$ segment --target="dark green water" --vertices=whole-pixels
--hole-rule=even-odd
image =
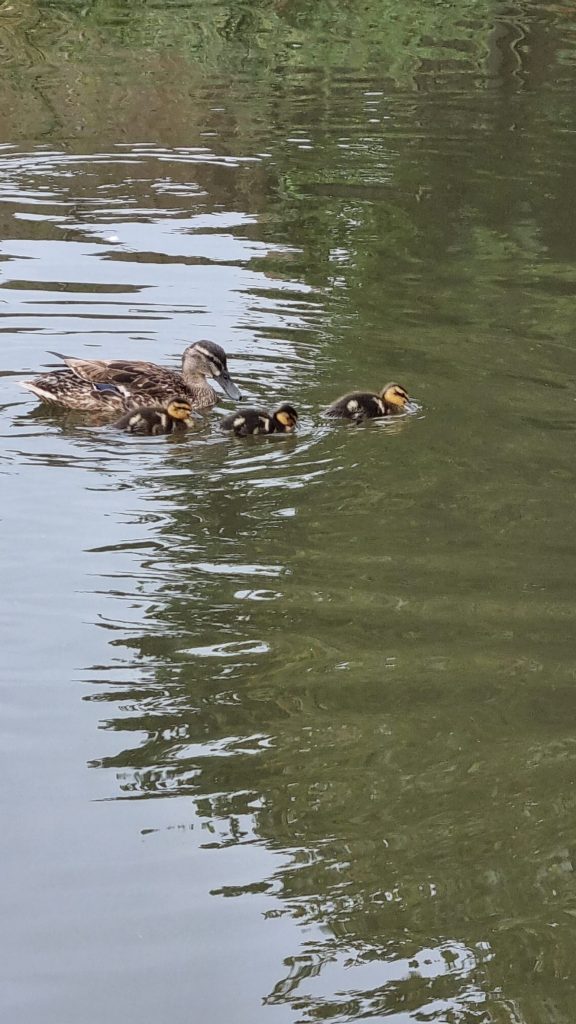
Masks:
[[[399,1024],[572,1024],[576,1016],[576,789],[575,487],[576,105],[576,8],[566,3],[407,0],[193,3],[14,3],[0,7],[0,308],[1,352],[0,662],[2,1015],[7,1024],[212,1024],[375,1020]],[[49,349],[96,356],[132,356],[176,364],[184,345],[205,336],[225,345],[244,396],[259,402],[294,401],[303,416],[297,437],[239,442],[202,428],[183,439],[138,439],[38,409],[17,383],[50,361]],[[397,378],[421,403],[421,414],[394,424],[352,429],[320,420],[320,408],[347,388],[379,385]]]

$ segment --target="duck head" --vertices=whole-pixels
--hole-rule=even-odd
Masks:
[[[294,407],[287,403],[282,403],[273,413],[272,417],[275,423],[276,429],[280,432],[289,433],[294,431],[296,427],[298,419],[298,414]]]
[[[381,392],[380,396],[385,405],[397,412],[414,412],[417,408],[416,404],[411,400],[406,390],[399,384],[392,382],[385,385]]]
[[[191,422],[194,415],[191,405],[188,401],[178,398],[174,398],[166,404],[166,411],[172,419],[187,422],[185,421]]]
[[[237,400],[241,397],[239,390],[228,373],[226,354],[222,347],[215,343],[207,340],[202,340],[191,345],[184,351],[182,359],[182,374],[185,380],[199,375],[212,377],[232,400]]]

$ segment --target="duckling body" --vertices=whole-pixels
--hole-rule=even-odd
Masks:
[[[385,385],[380,394],[360,391],[352,392],[341,397],[331,404],[325,411],[326,416],[337,418],[344,418],[359,423],[366,419],[397,415],[410,410],[411,403],[408,394],[402,386],[393,382]]]
[[[294,407],[287,403],[282,403],[278,408],[271,412],[267,410],[249,407],[237,409],[235,413],[221,419],[221,429],[233,432],[235,436],[240,437],[278,433],[290,433],[295,430],[298,419],[298,414]]]
[[[175,398],[165,408],[157,407],[144,407],[131,410],[112,425],[118,429],[131,433],[146,435],[159,435],[183,432],[193,424],[193,411],[189,401]]]
[[[32,380],[21,382],[23,387],[44,401],[69,408],[90,411],[106,409],[111,413],[120,412],[128,408],[163,406],[172,398],[181,398],[196,409],[208,409],[216,403],[217,395],[206,378],[213,377],[231,398],[238,399],[241,394],[228,373],[226,354],[220,346],[210,341],[201,341],[187,347],[182,356],[182,371],[178,372],[149,362],[121,360],[85,360],[54,353],[66,363],[66,368],[45,374]]]

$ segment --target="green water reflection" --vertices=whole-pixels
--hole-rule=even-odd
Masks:
[[[4,9],[1,149],[3,402],[1,471],[7,478],[5,556],[12,583],[0,606],[6,626],[6,730],[16,782],[3,793],[16,826],[8,862],[15,885],[39,872],[40,886],[2,904],[11,932],[10,1021],[122,1020],[261,1019],[532,1024],[573,1020],[575,734],[573,297],[576,284],[576,215],[573,201],[575,12],[567,3],[377,3],[13,3]],[[250,399],[292,398],[303,414],[298,436],[243,444],[202,427],[184,440],[128,440],[30,407],[15,387],[20,374],[40,366],[64,335],[66,349],[175,358],[187,336],[212,336],[231,352],[231,369]],[[392,375],[421,402],[422,413],[394,424],[352,428],[322,422],[319,409],[348,386],[381,384]],[[281,956],[264,952],[277,923],[287,922]],[[240,907],[226,945],[229,905]]]

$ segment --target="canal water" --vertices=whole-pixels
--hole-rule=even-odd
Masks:
[[[0,496],[0,660],[2,1005],[8,1024],[243,1024],[381,1021],[397,1024],[573,1024],[576,1008],[573,955],[576,932],[575,344],[576,248],[576,8],[569,3],[404,0],[186,3],[14,1],[0,8]],[[245,400],[267,406],[288,399],[301,413],[295,436],[237,440],[220,434],[217,417],[232,406],[225,396],[208,422],[177,438],[128,437],[92,419],[42,408],[18,383],[55,363],[51,350],[95,358],[144,358],[177,367],[185,345],[204,337],[223,345]],[[420,404],[417,415],[357,427],[323,420],[321,409],[346,389],[378,387],[397,379]]]

